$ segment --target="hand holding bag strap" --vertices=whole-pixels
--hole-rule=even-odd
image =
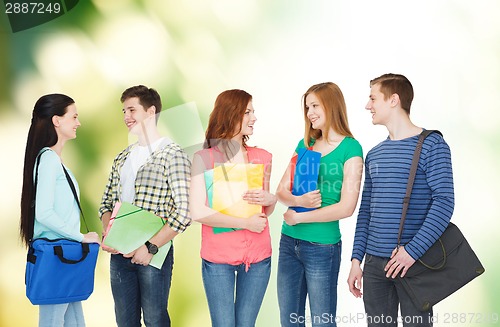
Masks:
[[[403,202],[403,207],[402,211],[400,224],[399,228],[397,246],[400,247],[401,238],[407,211],[408,210],[411,194],[417,170],[423,143],[426,137],[434,132],[442,135],[441,131],[435,130],[423,130],[419,136],[413,157],[409,175],[406,192]]]

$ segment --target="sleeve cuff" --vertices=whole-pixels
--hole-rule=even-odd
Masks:
[[[405,249],[408,254],[415,260],[418,260],[423,254],[418,253],[410,243],[409,243],[405,245]]]
[[[175,217],[169,217],[167,220],[167,222],[170,228],[174,231],[178,233],[183,233],[187,228],[190,224],[190,220],[189,219],[187,223],[182,223],[181,221],[177,219],[179,217],[177,216]]]
[[[351,262],[354,259],[356,259],[360,261],[361,264],[363,262],[364,254],[362,255],[358,253],[353,253],[353,255],[351,257]]]

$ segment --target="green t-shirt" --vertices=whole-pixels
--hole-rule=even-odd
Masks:
[[[343,178],[343,173],[344,163],[351,158],[356,156],[363,157],[362,148],[358,141],[350,137],[345,137],[337,147],[329,153],[321,157],[319,170],[318,183],[318,188],[322,196],[322,202],[321,207],[325,207],[339,202],[340,200]],[[339,221],[332,221],[330,222],[303,223],[291,226],[283,222],[282,233],[293,238],[324,244],[333,244],[338,243],[341,239],[341,235],[339,225]],[[304,140],[301,140],[296,148],[296,153],[300,149],[305,147]],[[314,140],[311,144],[313,146]]]

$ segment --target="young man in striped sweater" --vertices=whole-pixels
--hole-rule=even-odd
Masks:
[[[432,326],[432,310],[425,312],[418,311],[403,288],[397,276],[404,278],[407,271],[442,234],[450,221],[454,206],[454,192],[450,149],[440,134],[434,133],[427,137],[424,142],[401,240],[402,247],[397,249],[398,232],[407,182],[414,150],[419,136],[423,129],[413,124],[409,116],[413,93],[412,85],[405,76],[393,74],[384,74],[370,82],[371,91],[366,108],[371,112],[373,124],[386,126],[390,136],[368,152],[365,162],[365,180],[355,233],[350,272],[348,282],[351,293],[357,297],[363,296],[368,326],[397,326],[398,322],[403,322],[405,326]],[[360,264],[365,257],[363,272]],[[402,312],[398,317],[398,306]]]

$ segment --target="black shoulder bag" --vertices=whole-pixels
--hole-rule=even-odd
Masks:
[[[450,222],[443,234],[427,251],[424,255],[411,266],[403,278],[399,277],[403,286],[418,310],[425,312],[430,310],[433,306],[459,289],[484,272],[484,268],[462,233],[456,225]],[[420,135],[414,154],[410,171],[398,235],[398,246],[399,246],[415,177],[424,139],[433,132],[443,135],[437,130],[424,130]]]

